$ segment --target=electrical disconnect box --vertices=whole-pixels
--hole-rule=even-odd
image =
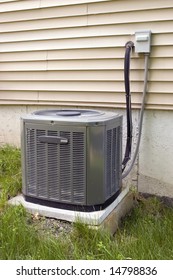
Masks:
[[[150,53],[151,37],[151,31],[139,31],[135,32],[135,42],[136,40],[135,47],[135,52],[140,53]]]

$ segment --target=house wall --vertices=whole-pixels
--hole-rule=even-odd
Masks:
[[[152,36],[149,70],[149,79],[142,139],[138,164],[138,186],[140,190],[164,195],[173,196],[173,186],[171,162],[170,156],[173,152],[171,140],[173,113],[173,54],[172,50],[173,38],[173,2],[169,0],[147,0],[143,1],[131,0],[112,1],[98,0],[44,0],[16,1],[0,0],[0,102],[1,108],[0,143],[13,143],[19,145],[20,116],[24,113],[35,109],[39,106],[66,106],[95,107],[95,108],[124,110],[125,106],[123,75],[124,59],[124,44],[130,40],[134,41],[134,32],[141,30],[151,30]],[[140,107],[143,84],[144,57],[133,52],[131,62],[131,80],[132,102],[134,110]],[[151,169],[149,163],[153,163]],[[135,120],[137,115],[135,110]]]

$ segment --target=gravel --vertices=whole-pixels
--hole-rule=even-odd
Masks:
[[[45,234],[51,234],[56,237],[57,237],[60,235],[69,234],[71,233],[73,228],[72,223],[65,221],[59,220],[52,218],[42,217],[37,214],[33,215],[32,216],[32,223],[37,230],[41,233]]]

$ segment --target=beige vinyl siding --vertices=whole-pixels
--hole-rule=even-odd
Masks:
[[[124,46],[127,41],[134,40],[135,31],[148,29],[152,31],[152,49],[150,57],[148,91],[146,108],[151,109],[158,109],[173,110],[173,104],[173,4],[173,0],[147,0],[143,1],[135,0],[110,1],[100,0],[85,1],[79,0],[56,0],[4,1],[0,0],[0,104],[26,104],[82,106],[109,107],[125,108],[125,102],[123,77],[124,57]],[[131,62],[131,85],[133,108],[139,108],[143,86],[143,79],[144,57],[133,52]]]

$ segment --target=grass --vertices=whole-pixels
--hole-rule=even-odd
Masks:
[[[7,203],[8,198],[16,194],[21,191],[21,178],[20,155],[20,150],[8,146],[0,148],[0,242],[0,259],[61,259],[143,259],[173,259],[173,209],[165,205],[156,198],[145,199],[138,196],[136,198],[136,206],[123,221],[115,236],[110,236],[109,233],[103,230],[96,230],[88,228],[86,225],[79,223],[74,223],[72,232],[65,234],[61,234],[56,237],[49,231],[40,232],[39,227],[36,227],[32,216],[26,212],[22,206],[9,206]]]
[[[19,192],[21,191],[22,180],[21,177],[21,167],[20,150],[14,147],[6,146],[0,148],[0,209],[6,203],[7,199],[14,196]]]

